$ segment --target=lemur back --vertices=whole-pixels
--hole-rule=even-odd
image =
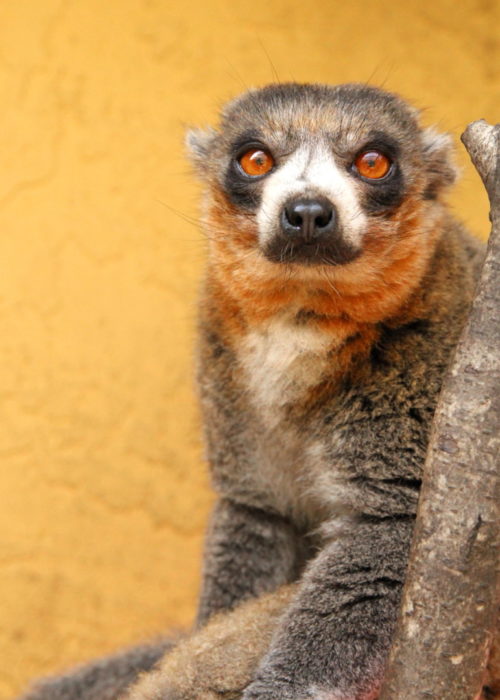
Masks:
[[[362,85],[322,86],[289,84],[251,91],[226,107],[218,130],[190,132],[189,143],[196,166],[206,185],[203,219],[208,241],[208,266],[201,299],[199,381],[210,467],[219,497],[208,533],[199,620],[288,582],[300,579],[298,592],[255,678],[244,698],[298,698],[366,699],[376,697],[400,599],[430,425],[442,379],[468,310],[482,247],[449,215],[442,193],[455,177],[449,138],[419,126],[416,111],[395,95]]]

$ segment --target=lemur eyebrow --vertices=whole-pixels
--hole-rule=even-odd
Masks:
[[[398,141],[392,136],[387,133],[380,130],[372,130],[362,136],[355,142],[351,142],[347,140],[347,135],[342,129],[334,132],[324,131],[322,136],[341,154],[347,156],[354,152],[358,152],[365,148],[380,148],[386,151],[391,157],[397,157],[401,151]]]
[[[265,141],[264,141],[262,132],[256,129],[249,129],[239,134],[236,139],[232,142],[231,147],[232,151],[237,151],[241,148],[247,144],[254,142],[262,143],[264,145]]]
[[[395,156],[399,154],[400,148],[398,141],[392,136],[382,131],[374,130],[369,132],[361,147],[363,148],[368,147],[380,147],[388,150],[389,154]]]

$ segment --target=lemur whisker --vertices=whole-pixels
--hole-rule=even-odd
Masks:
[[[275,66],[269,55],[268,51],[267,51],[261,38],[259,36],[258,41],[265,56],[270,66],[273,77],[276,83],[280,85],[281,81],[279,77]]]

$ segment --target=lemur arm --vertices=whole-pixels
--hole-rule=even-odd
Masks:
[[[335,700],[374,700],[377,696],[397,614],[406,567],[406,557],[411,536],[412,520],[402,519],[356,523],[349,535],[330,542],[310,565],[302,578],[298,594],[288,609],[267,655],[262,662],[252,683],[243,695],[244,700],[305,700],[309,698]]]
[[[251,421],[243,387],[236,383],[235,376],[238,362],[233,350],[224,340],[224,335],[220,330],[220,320],[212,308],[211,289],[207,288],[205,294],[200,321],[198,377],[208,459],[215,487],[219,494],[207,531],[203,561],[202,589],[197,618],[198,625],[204,624],[214,613],[232,609],[238,603],[276,589],[280,585],[291,582],[297,577],[299,568],[298,537],[296,530],[290,522],[273,511],[248,505],[254,503],[258,506],[260,494],[252,486],[251,473],[254,468],[255,435],[245,430]]]
[[[279,516],[226,499],[221,499],[215,507],[206,539],[202,591],[198,610],[198,624],[203,624],[215,613],[231,609],[238,603],[274,590],[284,583],[288,583],[296,578],[298,564],[297,535],[292,525]]]

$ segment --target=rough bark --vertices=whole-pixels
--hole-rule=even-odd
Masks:
[[[480,120],[468,126],[462,139],[485,185],[490,199],[492,228],[486,258],[473,305],[445,383],[435,415],[425,470],[410,561],[399,623],[380,700],[430,700],[472,700],[480,697],[486,664],[495,634],[499,598],[500,496],[499,454],[500,442],[500,125],[491,126]]]

